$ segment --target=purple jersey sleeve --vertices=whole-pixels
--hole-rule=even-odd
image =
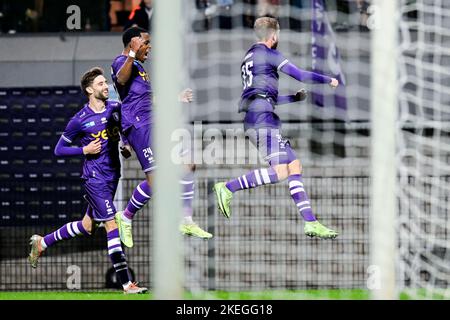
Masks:
[[[152,116],[152,90],[149,78],[143,66],[137,61],[133,62],[130,78],[123,86],[117,80],[117,74],[123,66],[127,59],[125,55],[121,55],[116,57],[111,66],[111,76],[121,101],[121,119],[122,129],[125,131],[132,126],[137,128],[146,125],[150,125]]]
[[[299,81],[306,83],[329,83],[331,82],[331,78],[327,76],[313,72],[311,72],[304,70],[300,69],[293,64],[288,62],[287,63],[281,66],[280,71],[290,76]]]
[[[83,154],[83,147],[71,147],[72,143],[81,132],[81,126],[79,120],[74,117],[70,120],[56,146],[54,151],[55,155],[60,156],[70,156],[79,155]]]
[[[269,49],[268,52],[269,57],[268,61],[275,69],[279,70],[285,65],[290,62],[279,52],[279,51],[271,49]]]
[[[127,58],[126,56],[118,56],[113,62],[111,66],[111,75],[113,80],[116,85],[120,85],[117,81],[117,74],[120,70],[125,62]]]
[[[61,137],[57,144],[55,148],[54,153],[56,156],[75,156],[82,155],[83,153],[83,148],[81,147],[73,147],[65,140]]]
[[[296,101],[296,96],[294,95],[288,95],[284,96],[278,96],[277,105],[279,105],[288,104]]]

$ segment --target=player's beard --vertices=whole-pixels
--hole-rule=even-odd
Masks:
[[[100,91],[96,93],[95,98],[102,101],[107,101],[109,96],[108,92],[106,95],[101,91]]]
[[[278,45],[278,41],[277,41],[273,43],[271,47],[271,49],[272,49],[276,50]]]

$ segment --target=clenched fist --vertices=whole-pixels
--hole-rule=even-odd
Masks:
[[[306,99],[307,95],[307,90],[305,89],[300,89],[295,95],[295,100],[298,101],[304,101]]]

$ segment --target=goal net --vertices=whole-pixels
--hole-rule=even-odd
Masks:
[[[186,4],[186,64],[189,74],[189,84],[196,94],[196,102],[186,108],[187,117],[191,124],[204,133],[204,151],[214,142],[207,133],[221,132],[225,142],[227,130],[238,133],[238,138],[245,143],[227,146],[216,163],[197,164],[197,184],[194,205],[194,218],[201,225],[208,225],[215,236],[207,245],[193,239],[185,242],[186,285],[191,291],[222,290],[233,292],[269,292],[272,297],[287,290],[301,290],[306,293],[297,297],[344,298],[368,298],[366,283],[369,260],[369,138],[368,134],[370,89],[370,31],[367,26],[367,5],[360,7],[353,1],[341,1],[337,6],[335,1],[280,1],[280,5],[264,6],[252,1],[210,1],[210,6]],[[281,27],[279,50],[293,63],[302,69],[313,70],[312,17],[331,23],[335,43],[340,55],[340,66],[345,76],[346,109],[344,118],[337,114],[335,100],[326,86],[300,83],[280,73],[280,95],[292,94],[301,88],[323,90],[325,106],[317,106],[310,97],[306,102],[277,107],[276,111],[283,121],[283,134],[289,138],[303,165],[305,182],[315,211],[322,222],[340,231],[341,235],[333,241],[310,239],[303,234],[304,222],[295,210],[286,182],[236,193],[232,201],[233,215],[229,221],[218,212],[211,188],[214,183],[240,176],[250,170],[266,166],[266,162],[250,163],[249,154],[253,147],[243,137],[243,114],[237,113],[239,97],[242,91],[240,66],[245,53],[256,40],[252,27],[255,19],[265,13],[277,17]],[[312,3],[327,4],[320,12],[313,13]],[[317,65],[326,65],[327,56],[318,56]],[[315,44],[323,46],[328,44],[317,40]],[[327,27],[324,23],[318,29],[322,31]]]
[[[419,0],[402,0],[400,22],[400,47],[399,76],[400,80],[398,138],[397,146],[399,185],[398,197],[399,201],[398,232],[399,237],[398,268],[400,291],[414,298],[450,298],[449,284],[450,280],[450,251],[449,230],[450,226],[449,203],[450,179],[450,108],[450,72],[448,68],[450,61],[450,5],[449,1]]]

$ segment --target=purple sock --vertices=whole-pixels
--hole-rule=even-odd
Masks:
[[[121,245],[121,241],[119,235],[119,229],[115,229],[107,233],[107,238],[108,254],[115,270],[118,278],[121,284],[124,285],[128,284],[130,281],[130,276],[128,271],[128,267],[125,255],[123,252]]]
[[[272,167],[268,167],[270,168],[259,169],[251,171],[244,175],[235,179],[231,180],[226,183],[226,187],[233,193],[240,190],[248,189],[268,184],[273,184],[278,182],[279,180],[275,171]]]
[[[194,195],[194,173],[190,170],[183,178],[180,182],[182,186],[182,193],[181,198],[183,202],[183,206],[184,216],[187,217],[192,217],[193,211],[192,207]]]
[[[304,187],[302,176],[301,174],[297,174],[293,175],[290,175],[288,178],[290,194],[295,203],[297,207],[299,212],[305,221],[315,221],[317,220],[312,211],[311,205],[308,197]]]
[[[44,241],[47,247],[51,246],[56,243],[56,242],[73,238],[79,235],[89,235],[89,234],[82,225],[82,221],[71,222],[66,224],[57,230],[45,236],[44,237]]]
[[[137,211],[139,210],[148,202],[151,197],[152,193],[151,189],[146,180],[140,183],[135,189],[123,214],[129,219],[132,220]]]

